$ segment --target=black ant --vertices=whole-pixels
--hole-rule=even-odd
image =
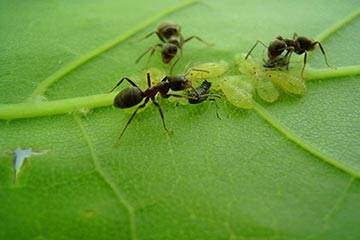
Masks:
[[[304,54],[304,62],[301,73],[302,77],[304,72],[307,59],[307,52],[315,49],[316,45],[320,45],[319,46],[324,58],[326,65],[330,67],[328,63],[326,54],[320,42],[319,41],[315,41],[303,36],[298,36],[295,32],[292,39],[284,38],[280,36],[276,37],[274,41],[270,42],[269,46],[258,40],[250,50],[245,58],[246,60],[253,50],[254,50],[258,43],[260,43],[268,49],[267,55],[269,59],[264,65],[264,67],[269,67],[285,65],[287,68],[289,63],[291,55],[294,52],[299,55]],[[283,59],[281,58],[281,54],[286,50],[285,58]]]
[[[182,55],[182,51],[184,44],[188,42],[193,39],[196,39],[204,44],[211,45],[199,37],[194,35],[189,37],[185,39],[184,38],[181,33],[181,29],[179,25],[174,23],[164,23],[160,24],[155,32],[152,32],[144,37],[147,38],[155,33],[158,36],[162,43],[157,44],[150,48],[140,55],[136,62],[137,63],[150,51],[150,58],[154,53],[158,47],[161,51],[162,62],[168,65],[180,50],[180,55],[178,59],[174,63],[171,68],[172,69]]]
[[[213,101],[215,102],[216,108],[216,114],[219,119],[221,119],[218,113],[218,107],[215,101],[216,101],[216,98],[221,98],[221,96],[217,94],[214,94],[210,93],[211,83],[206,80],[204,80],[199,87],[196,88],[196,93],[194,90],[190,92],[189,91],[189,96],[191,96],[192,97],[188,99],[189,104],[198,104],[206,100]]]
[[[165,23],[161,23],[157,28],[156,31],[154,31],[146,35],[144,38],[145,39],[151,36],[151,35],[156,34],[158,37],[162,42],[166,42],[170,37],[175,36],[180,36],[181,34],[181,29],[180,25],[175,23],[169,22],[163,22]]]
[[[164,129],[169,132],[166,126],[164,119],[164,115],[159,103],[154,99],[159,92],[162,98],[167,98],[171,96],[181,98],[192,99],[190,98],[197,99],[203,97],[199,94],[198,94],[196,89],[192,87],[192,82],[186,78],[186,74],[181,76],[165,76],[162,81],[151,87],[151,80],[150,73],[147,73],[147,81],[148,87],[146,90],[142,91],[133,81],[126,77],[122,78],[113,88],[110,92],[114,91],[122,82],[126,80],[131,86],[122,90],[115,96],[114,100],[113,105],[118,108],[129,108],[134,106],[140,103],[144,99],[145,99],[143,103],[137,107],[135,111],[132,114],[122,131],[119,138],[120,139],[131,122],[135,116],[138,110],[145,107],[147,103],[151,100],[156,107],[158,108]],[[170,90],[177,91],[186,90],[184,89],[193,89],[194,93],[192,96],[186,96],[175,94],[168,93]]]

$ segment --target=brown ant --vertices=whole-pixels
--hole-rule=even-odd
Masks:
[[[131,86],[122,90],[115,96],[114,100],[113,105],[118,108],[129,108],[134,106],[140,103],[144,99],[145,99],[142,104],[138,106],[129,119],[122,131],[119,138],[120,139],[123,135],[125,131],[135,116],[138,110],[145,107],[147,103],[151,100],[156,107],[158,108],[164,129],[169,132],[166,126],[164,119],[164,115],[159,103],[154,99],[159,92],[162,98],[167,98],[171,96],[180,98],[193,99],[199,99],[203,97],[199,94],[198,94],[196,89],[192,87],[192,82],[186,78],[187,74],[179,76],[165,76],[162,81],[151,87],[151,80],[150,73],[147,73],[147,81],[148,87],[146,90],[142,91],[133,81],[126,77],[122,78],[113,88],[110,92],[114,91],[122,82],[126,80]],[[191,96],[187,96],[169,93],[170,90],[177,91],[185,90],[190,88],[194,91]]]
[[[299,55],[304,54],[304,63],[302,68],[301,75],[303,76],[304,71],[307,60],[307,52],[315,49],[316,45],[320,45],[319,46],[324,58],[326,65],[330,67],[328,63],[326,54],[320,42],[319,41],[315,41],[303,36],[298,36],[295,32],[292,39],[284,38],[280,36],[276,37],[274,41],[270,42],[269,46],[258,40],[250,50],[246,56],[245,59],[249,58],[248,57],[258,44],[259,43],[268,49],[267,55],[269,59],[264,65],[264,67],[282,66],[281,65],[288,67],[291,55],[294,52]],[[284,51],[286,51],[285,58],[281,58],[281,56]]]
[[[181,29],[179,25],[174,23],[164,23],[160,24],[155,32],[152,32],[145,36],[146,39],[155,33],[161,41],[162,43],[157,44],[151,47],[138,57],[136,64],[150,51],[150,58],[154,54],[157,49],[160,49],[163,63],[168,64],[172,61],[172,59],[176,56],[179,51],[181,56],[172,64],[171,70],[175,65],[182,55],[182,51],[184,44],[188,42],[193,39],[196,39],[204,44],[211,45],[199,37],[194,35],[189,37],[185,39],[184,38],[181,33]]]

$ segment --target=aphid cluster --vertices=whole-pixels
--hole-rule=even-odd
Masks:
[[[285,71],[280,71],[276,69],[267,69],[257,63],[250,57],[245,60],[243,55],[239,55],[234,58],[238,68],[238,70],[242,75],[225,76],[221,86],[221,88],[228,100],[234,105],[241,108],[249,109],[254,106],[254,99],[255,93],[264,101],[272,103],[278,99],[281,91],[291,94],[302,95],[305,93],[305,84],[304,79]]]

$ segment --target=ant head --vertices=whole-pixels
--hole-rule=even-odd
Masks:
[[[310,51],[314,49],[315,48],[314,41],[310,39],[305,37],[300,36],[298,37],[297,37],[296,41],[300,49],[304,51]]]
[[[286,57],[284,56],[279,56],[279,57],[272,59],[268,59],[266,62],[264,59],[264,62],[263,67],[268,68],[275,68],[280,69],[287,66],[288,65],[288,61]]]
[[[171,43],[167,43],[163,45],[161,53],[162,57],[162,61],[167,64],[168,63],[176,56],[178,49],[177,45]]]
[[[163,22],[165,23],[160,24],[157,29],[158,34],[165,38],[166,39],[168,39],[173,36],[177,36],[180,34],[180,30],[181,30],[179,25],[175,23],[167,22]]]
[[[170,84],[170,89],[174,91],[179,91],[187,89],[191,87],[192,87],[192,82],[189,80],[184,76],[174,76],[172,77],[168,77],[168,80]]]
[[[282,54],[285,50],[287,46],[285,42],[285,41],[277,39],[275,39],[275,40],[271,42],[268,48],[268,55],[269,59],[274,59]]]

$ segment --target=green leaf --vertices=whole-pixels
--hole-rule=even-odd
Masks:
[[[360,93],[359,68],[360,62],[360,13],[358,0],[334,1],[274,1],[214,1],[114,1],[5,1],[0,2],[0,90],[0,239],[360,239],[360,207]],[[145,70],[152,66],[165,70],[157,53],[150,61],[135,65],[134,61],[141,53],[158,41],[155,36],[140,42],[137,40],[154,30],[158,22],[170,20],[180,23],[185,36],[197,35],[216,45],[208,47],[194,41],[184,46],[184,55],[176,69],[178,73],[184,72],[186,65],[224,60],[233,64],[235,54],[247,52],[257,39],[268,42],[278,35],[290,37],[295,32],[321,41],[327,53],[329,62],[338,69],[327,69],[319,50],[315,50],[309,60],[305,95],[301,97],[282,94],[277,102],[269,104],[256,98],[255,108],[248,110],[236,108],[223,97],[218,103],[221,120],[216,117],[216,106],[210,102],[194,105],[178,105],[165,99],[158,99],[164,111],[167,125],[175,134],[168,136],[163,129],[157,109],[150,105],[136,117],[125,134],[118,149],[112,147],[133,110],[125,111],[110,107],[114,95],[106,94],[121,76],[132,76],[142,83]],[[30,149],[41,154],[29,156],[23,163],[14,180],[14,152],[17,148]],[[262,60],[265,52],[259,47],[253,57]],[[294,56],[292,66],[301,66],[303,58]]]

